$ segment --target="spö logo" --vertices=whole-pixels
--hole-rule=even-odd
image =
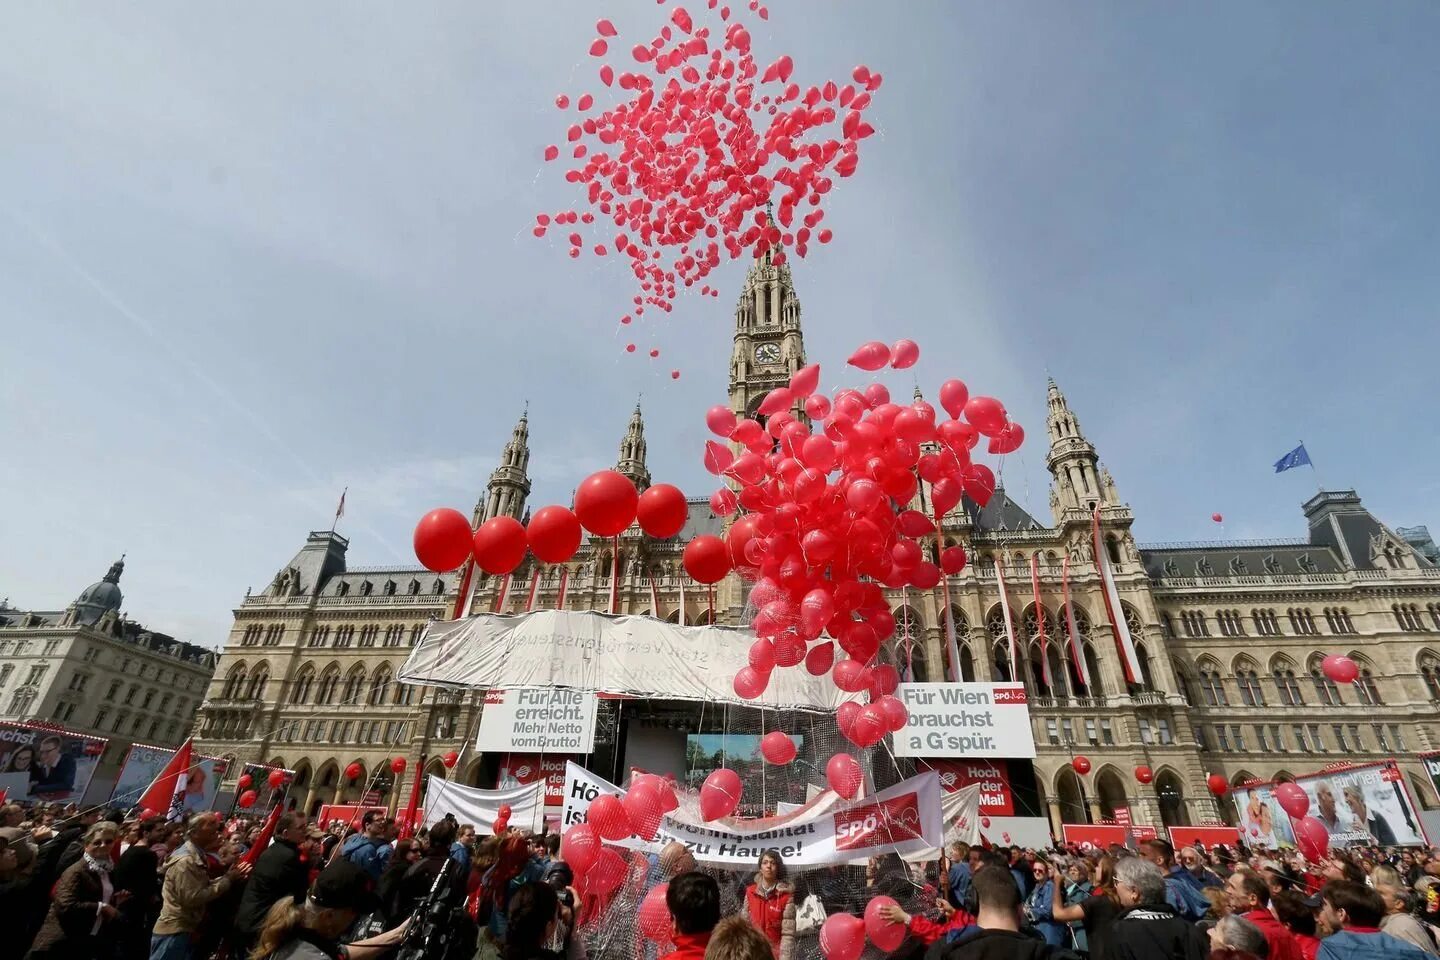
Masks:
[[[882,802],[863,805],[834,815],[837,850],[849,850],[897,844],[924,837],[916,792],[912,792]]]

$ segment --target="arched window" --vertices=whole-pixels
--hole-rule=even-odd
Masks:
[[[1235,678],[1240,691],[1241,703],[1245,706],[1265,706],[1265,699],[1254,663],[1245,658],[1240,658],[1235,665]]]
[[[1058,669],[1059,664],[1054,645],[1057,640],[1055,622],[1044,606],[1037,608],[1033,605],[1023,615],[1023,641],[1026,650],[1032,686],[1040,696],[1066,695],[1065,675]],[[1039,640],[1042,628],[1046,638],[1043,648]],[[1047,668],[1053,684],[1045,684]],[[1043,662],[1047,656],[1050,661],[1049,665]]]
[[[291,704],[303,704],[308,703],[315,680],[315,672],[313,666],[307,665],[301,671],[292,689]]]
[[[1239,610],[1223,610],[1216,611],[1216,619],[1222,635],[1229,637],[1242,637],[1246,635],[1243,619]]]
[[[1081,678],[1079,668],[1073,659],[1077,652],[1072,649],[1069,634],[1069,619],[1066,615],[1066,608],[1062,607],[1056,616],[1058,636],[1057,641],[1062,645],[1064,661],[1066,665],[1068,682],[1075,695],[1093,697],[1102,696],[1097,658],[1091,645],[1091,623],[1085,609],[1071,603],[1068,613],[1074,622],[1075,632],[1079,646],[1079,654],[1084,660],[1084,665],[1090,680],[1088,686]]]
[[[1150,692],[1155,690],[1155,686],[1150,657],[1146,645],[1142,642],[1135,642],[1136,659],[1141,672],[1137,684],[1132,685],[1136,692]]]
[[[1312,611],[1308,608],[1291,608],[1286,612],[1293,631],[1298,635],[1318,635],[1319,632]]]
[[[1418,659],[1419,670],[1430,700],[1434,702],[1440,702],[1440,657],[1427,649],[1421,653]]]
[[[1198,694],[1192,676],[1180,660],[1172,658],[1172,669],[1180,686],[1180,692],[1187,705],[1198,705]]]
[[[1262,636],[1279,636],[1281,633],[1275,611],[1267,608],[1251,609],[1251,616],[1257,635]]]
[[[247,671],[243,662],[231,669],[227,676],[221,695],[221,699],[234,699],[240,696],[245,684]]]
[[[987,630],[991,639],[993,651],[994,676],[997,681],[1007,682],[1024,678],[1013,673],[1009,653],[1009,641],[1007,633],[1005,616],[1002,607],[998,604],[991,610],[987,620]]]
[[[1280,703],[1287,706],[1300,706],[1304,704],[1303,696],[1296,675],[1294,665],[1287,658],[1279,657],[1272,664],[1272,675],[1276,685]]]
[[[391,682],[391,673],[388,665],[381,665],[371,679],[368,701],[369,705],[376,706],[383,705],[386,691]]]
[[[393,701],[395,705],[402,706],[410,706],[414,704],[416,693],[416,688],[414,685],[402,683],[395,683]]]
[[[1343,700],[1336,684],[1326,676],[1321,668],[1322,657],[1317,653],[1309,659],[1308,670],[1320,704],[1326,706],[1337,706],[1342,704]]]
[[[1353,683],[1359,700],[1363,705],[1381,705],[1383,702],[1371,667],[1362,660],[1355,658],[1360,666],[1359,675]]]
[[[263,700],[265,690],[268,684],[268,668],[261,664],[250,678],[246,694],[247,699],[256,700]]]
[[[1107,555],[1111,565],[1118,570],[1122,566],[1121,552],[1119,542],[1115,536],[1108,534],[1105,538],[1105,544]]]
[[[358,705],[365,682],[365,670],[363,666],[357,664],[346,677],[341,699],[343,705]]]
[[[340,677],[339,667],[332,663],[325,671],[321,678],[315,702],[319,705],[330,705],[334,702]]]
[[[961,680],[965,682],[976,682],[974,658],[968,642],[959,645],[960,668]]]
[[[1203,699],[1207,706],[1228,706],[1228,698],[1217,666],[1212,661],[1202,661],[1199,667],[1199,682]]]

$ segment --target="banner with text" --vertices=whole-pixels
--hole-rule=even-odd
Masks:
[[[981,832],[992,845],[1017,846],[1029,849],[1042,850],[1052,846],[1051,826],[1048,818],[1036,817],[990,816],[981,821]]]
[[[961,757],[1035,758],[1036,751],[1029,717],[1025,687],[1019,683],[903,683],[896,694],[908,709],[907,725],[893,735],[894,753],[898,758]]]
[[[762,708],[833,712],[841,702],[857,697],[839,690],[828,677],[816,677],[803,670],[776,670],[765,692],[754,700],[744,700],[734,692],[732,677],[748,663],[748,648],[754,640],[753,631],[717,626],[680,626],[641,616],[610,616],[590,611],[545,610],[515,615],[481,614],[459,620],[431,622],[401,669],[399,679],[404,682],[478,689],[554,688]]]
[[[489,790],[464,786],[434,775],[427,775],[422,822],[425,827],[433,826],[448,814],[453,815],[460,825],[473,825],[480,836],[489,835],[503,805],[511,807],[510,827],[538,832],[544,829],[544,786],[540,782],[504,789]]]
[[[1298,776],[1294,778],[1310,800],[1308,815],[1317,818],[1328,831],[1330,848],[1357,845],[1423,845],[1426,840],[1420,820],[1394,760]],[[1248,845],[1271,848],[1296,846],[1293,825],[1274,794],[1275,783],[1264,783],[1233,787],[1232,797],[1239,813],[1242,838]]]
[[[508,754],[499,768],[497,787],[504,789],[519,786],[527,786],[543,779],[545,783],[545,805],[550,806],[559,806],[564,802],[567,764],[571,759],[564,755],[517,754]]]
[[[589,754],[594,748],[597,698],[595,694],[561,688],[526,688],[487,691],[477,733],[476,748],[485,752],[515,752]]]
[[[1203,846],[1208,849],[1220,845],[1236,847],[1240,834],[1236,828],[1227,826],[1201,826],[1185,827],[1169,827],[1170,842],[1177,850],[1187,846]]]
[[[135,806],[150,784],[158,777],[175,753],[175,749],[135,743],[131,745],[110,797],[111,805],[124,809]],[[186,783],[181,809],[182,813],[211,810],[226,766],[225,761],[213,757],[193,756],[191,767],[185,773]]]
[[[870,856],[893,852],[910,861],[938,858],[944,833],[940,786],[935,773],[925,773],[863,799],[843,803],[829,790],[791,814],[754,820],[699,822],[694,797],[686,793],[679,808],[663,817],[656,840],[648,842],[634,836],[617,845],[653,853],[674,840],[685,844],[699,863],[726,868],[751,870],[763,851],[776,848],[791,869],[865,862]],[[567,766],[565,801],[561,830],[583,820],[591,802],[602,793],[621,795],[621,789],[572,763]]]
[[[942,788],[947,792],[957,791],[967,786],[976,785],[980,787],[979,811],[982,815],[997,816],[1014,816],[1014,805],[1009,778],[1008,765],[1004,759],[981,761],[970,761],[946,759],[920,760],[918,768],[934,770],[939,777]]]
[[[10,802],[79,802],[84,795],[108,741],[63,729],[11,722],[0,722],[0,786]]]

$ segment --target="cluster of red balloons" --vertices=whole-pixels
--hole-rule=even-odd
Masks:
[[[584,896],[607,897],[618,888],[626,873],[626,860],[613,849],[603,846],[605,841],[618,842],[633,835],[652,841],[657,837],[660,823],[666,813],[678,808],[679,802],[672,781],[652,774],[637,773],[632,777],[629,789],[621,796],[601,794],[591,802],[585,821],[569,827],[561,836],[561,856],[573,869],[577,891]],[[657,933],[668,933],[668,913],[665,931],[655,927]],[[647,937],[662,939],[645,928]]]
[[[819,937],[822,954],[829,960],[858,960],[865,948],[867,939],[883,952],[889,953],[899,948],[907,934],[906,926],[888,920],[884,914],[885,907],[899,906],[890,896],[879,895],[871,898],[865,907],[863,919],[847,913],[832,913],[822,924]]]
[[[580,545],[583,529],[599,537],[617,536],[637,521],[645,534],[662,540],[678,535],[688,518],[688,507],[682,490],[670,484],[656,484],[639,493],[630,479],[613,470],[604,470],[587,477],[576,490],[574,510],[558,505],[544,506],[533,514],[527,526],[508,516],[491,517],[472,532],[469,521],[457,510],[439,507],[423,516],[414,531],[414,548],[419,561],[434,572],[452,572],[473,556],[477,566],[488,574],[501,575],[512,573],[523,562],[527,549],[544,563],[562,563],[573,557]]]
[[[1317,862],[1327,854],[1330,840],[1329,833],[1322,821],[1309,815],[1310,800],[1304,789],[1294,782],[1286,782],[1275,786],[1274,794],[1281,807],[1291,819],[1297,847],[1308,861]]]
[[[714,32],[678,5],[653,39],[633,46],[634,72],[603,63],[597,73],[602,84],[629,92],[629,99],[594,114],[594,95],[556,96],[557,108],[577,111],[566,132],[566,144],[544,147],[544,159],[555,162],[564,149],[575,162],[564,178],[583,193],[583,213],[572,209],[537,215],[533,233],[542,238],[552,227],[567,234],[570,256],[577,259],[587,244],[595,256],[624,255],[640,286],[626,324],[650,305],[668,314],[680,288],[701,283],[720,264],[722,249],[731,260],[773,251],[773,263],[784,263],[787,248],[803,258],[812,242],[830,242],[822,204],[837,178],[851,177],[858,165],[860,143],[876,132],[863,116],[884,78],[864,65],[855,67],[850,83],[827,82],[803,87],[793,80],[794,58],[783,54],[763,68],[755,59],[750,32],[722,5]],[[599,20],[590,55],[605,58],[616,32],[609,20]],[[580,227],[612,221],[617,232],[587,241]],[[700,294],[719,296],[707,283]],[[771,118],[762,130],[759,114]]]

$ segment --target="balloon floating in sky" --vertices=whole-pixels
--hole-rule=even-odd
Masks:
[[[604,108],[588,90],[577,94],[564,131],[573,160],[563,177],[580,194],[573,207],[537,215],[532,234],[543,238],[553,226],[567,237],[570,257],[578,258],[587,246],[597,257],[613,253],[626,259],[639,287],[627,316],[640,316],[648,307],[669,314],[681,289],[699,285],[702,296],[719,297],[705,279],[725,259],[767,256],[778,267],[791,255],[806,257],[811,242],[829,243],[833,231],[819,226],[825,217],[824,202],[838,179],[852,176],[858,168],[861,144],[877,131],[863,117],[884,77],[861,64],[844,84],[831,80],[805,86],[792,78],[797,65],[789,54],[758,62],[750,32],[730,8],[711,2],[703,13],[676,6],[653,38],[626,45],[610,21],[600,20],[588,53],[603,61],[596,70],[600,83],[628,98]],[[902,340],[893,359],[897,369],[914,362],[913,344]],[[553,144],[542,149],[546,163],[559,160],[560,148]],[[561,92],[554,101],[562,111],[570,109],[571,95]],[[768,10],[754,3],[749,9],[768,20]],[[883,363],[893,362],[887,345]]]

